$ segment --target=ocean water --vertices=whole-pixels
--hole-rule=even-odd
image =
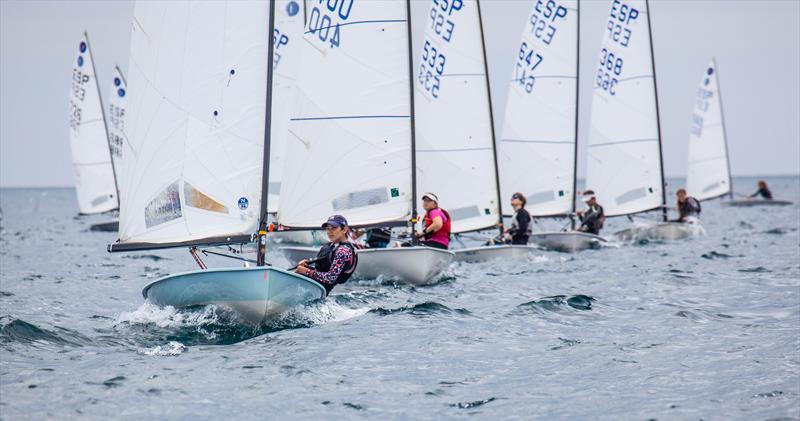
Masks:
[[[3,189],[0,195],[0,419],[198,418],[293,419],[455,419],[800,419],[800,214],[797,207],[725,208],[717,201],[705,202],[702,220],[707,235],[682,242],[619,244],[575,254],[541,252],[524,261],[496,261],[479,264],[453,264],[435,285],[415,288],[388,280],[352,281],[336,288],[326,301],[296,309],[272,325],[257,329],[238,326],[224,308],[208,308],[189,311],[155,307],[142,301],[141,287],[162,275],[195,268],[185,249],[110,255],[104,250],[115,234],[88,232],[88,226],[106,217],[76,217],[75,193],[69,189]],[[800,177],[767,178],[776,196],[800,203]],[[755,190],[755,179],[734,179],[740,191]],[[631,224],[624,218],[609,222],[605,235]],[[232,265],[230,261],[208,259],[210,265]],[[288,264],[277,254],[270,255],[274,264]]]

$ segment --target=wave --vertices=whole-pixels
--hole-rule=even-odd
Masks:
[[[452,309],[442,304],[430,301],[432,302],[425,302],[410,306],[405,306],[392,309],[388,309],[380,307],[370,310],[369,313],[378,314],[376,315],[384,316],[396,314],[409,314],[422,317],[440,314],[451,314],[455,313],[465,315],[471,314],[472,313],[465,309]]]
[[[33,324],[20,319],[14,318],[10,322],[0,325],[0,342],[7,344],[11,344],[16,343],[35,346],[40,344],[47,343],[64,346],[74,346],[79,347],[87,345],[91,343],[90,339],[75,331],[57,326],[52,330],[45,329]]]
[[[524,303],[517,306],[518,309],[532,309],[538,311],[558,311],[565,308],[565,306],[580,310],[591,310],[592,304],[596,299],[590,296],[580,294],[572,296],[562,295],[551,296]]]

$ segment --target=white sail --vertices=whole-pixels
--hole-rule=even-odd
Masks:
[[[111,160],[104,116],[88,35],[84,33],[79,43],[76,44],[77,55],[73,64],[69,109],[70,129],[70,140],[77,197],[80,214],[87,214],[105,212],[119,207],[114,173]]]
[[[302,43],[302,64],[297,77],[296,101],[287,141],[278,218],[283,225],[291,227],[318,227],[330,214],[343,214],[353,226],[407,221],[410,216],[411,202],[411,130],[407,3],[400,0],[340,0],[327,2],[307,2],[305,34]]]
[[[200,2],[182,1],[156,2],[138,1],[134,11],[128,83],[130,88],[126,127],[131,155],[124,158],[121,188],[124,192],[120,217],[120,242],[179,243],[240,234],[247,235],[256,230],[260,215],[268,66],[269,2],[229,1]]]
[[[688,194],[700,200],[710,199],[727,194],[731,191],[726,139],[724,130],[716,63],[712,60],[706,68],[695,98],[689,142],[688,167],[686,186]]]
[[[578,0],[567,0],[556,3],[534,2],[517,51],[509,85],[502,135],[498,143],[498,162],[503,200],[508,200],[514,192],[520,192],[527,196],[527,210],[534,216],[563,215],[572,211],[575,158],[577,98]]]
[[[112,77],[109,93],[107,119],[108,137],[108,141],[114,165],[115,172],[119,172],[122,167],[122,161],[125,154],[125,130],[124,125],[126,117],[127,89],[127,84],[123,75],[119,67],[115,67]]]
[[[276,0],[273,64],[272,119],[271,123],[270,152],[268,212],[273,213],[277,212],[278,207],[281,179],[283,175],[284,147],[288,133],[289,119],[294,102],[295,80],[300,61],[300,46],[302,42],[304,22],[304,14],[299,0]]]
[[[420,193],[430,191],[438,195],[442,207],[448,210],[453,220],[452,233],[458,233],[491,227],[499,221],[492,127],[478,3],[471,0],[460,1],[432,1],[426,17],[423,46],[419,64],[415,71],[415,103],[417,170],[417,189]]]
[[[663,203],[662,193],[663,187],[654,73],[647,15],[647,3],[643,0],[615,0],[612,4],[604,31],[597,69],[593,77],[595,81],[594,85],[591,112],[591,129],[589,134],[586,188],[595,191],[599,203],[604,206],[606,216],[624,215],[659,208]]]

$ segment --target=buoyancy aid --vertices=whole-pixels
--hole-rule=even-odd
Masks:
[[[434,209],[439,209],[445,215],[445,219],[441,228],[437,231],[432,233],[426,232],[425,235],[425,239],[428,239],[436,233],[442,232],[441,233],[446,235],[449,240],[451,232],[451,221],[452,219],[448,211],[442,208],[438,207]],[[433,222],[433,218],[430,217],[427,210],[424,219],[424,225],[426,230]]]
[[[353,256],[351,260],[345,264],[345,267],[336,279],[336,284],[345,284],[355,271],[358,261],[358,257],[354,246],[350,242],[336,243],[332,243],[330,242],[323,246],[322,246],[317,255],[317,259],[321,259],[315,263],[315,270],[322,272],[326,272],[330,271],[337,250],[341,247],[349,248]]]

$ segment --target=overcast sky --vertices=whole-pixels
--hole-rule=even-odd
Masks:
[[[687,146],[693,99],[701,74],[711,57],[716,56],[723,95],[733,175],[767,175],[800,174],[800,1],[724,0],[655,0],[651,2],[653,33],[661,111],[666,176],[684,177],[686,170]],[[127,71],[133,0],[80,1],[0,0],[0,186],[69,186],[73,184],[68,132],[67,107],[74,48],[85,28],[89,33],[103,96],[115,64]],[[532,0],[482,0],[496,128],[502,127],[507,84]],[[585,145],[588,134],[592,77],[611,0],[582,0],[581,5],[580,133],[579,176],[585,172]],[[416,51],[422,34],[419,23],[425,20],[429,0],[413,0]]]

